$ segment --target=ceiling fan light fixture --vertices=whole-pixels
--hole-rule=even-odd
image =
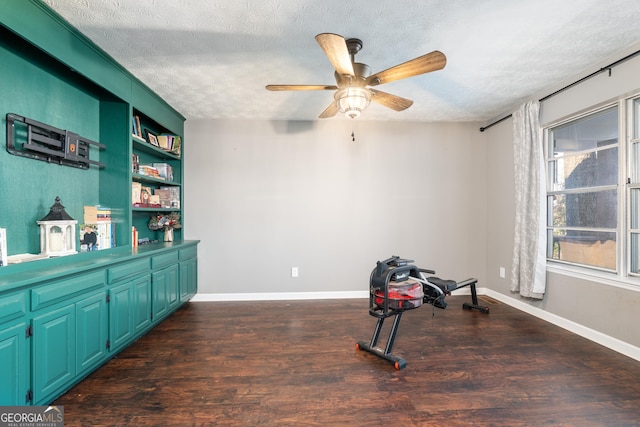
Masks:
[[[350,118],[357,118],[364,109],[370,104],[371,98],[371,92],[367,89],[363,87],[359,87],[348,87],[338,90],[335,94],[336,102],[340,112],[345,113],[346,116]]]

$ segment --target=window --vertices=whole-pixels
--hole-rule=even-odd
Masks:
[[[629,221],[628,231],[629,273],[632,275],[640,275],[640,144],[640,97],[636,97],[628,101],[629,116],[627,130],[629,133],[629,145],[628,149],[629,155],[629,176],[626,180],[629,193],[629,211],[628,215]]]
[[[615,105],[546,129],[547,177],[548,186],[547,197],[547,218],[548,241],[547,258],[554,260],[617,272],[619,228],[618,211],[620,193],[618,189],[619,175],[618,141],[619,107]],[[638,227],[634,237],[640,243],[640,217]],[[640,179],[636,198],[640,207]]]

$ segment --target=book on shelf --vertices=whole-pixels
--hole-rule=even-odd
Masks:
[[[112,213],[111,208],[101,206],[97,206],[97,219],[98,223],[103,222],[111,222],[111,215]]]
[[[84,208],[84,223],[92,224],[96,224],[98,220],[98,208],[97,206],[85,205]]]
[[[138,246],[138,232],[135,226],[132,226],[132,246],[133,248],[137,248]]]
[[[98,205],[94,206],[90,205],[84,205],[84,223],[93,224],[100,222],[111,221],[111,208],[103,206]]]
[[[140,204],[141,202],[141,198],[142,184],[139,182],[133,181],[132,184],[132,205]]]
[[[138,172],[139,174],[139,157],[137,154],[133,153],[132,156],[132,172],[137,174]]]
[[[169,200],[170,206],[168,207],[179,209],[180,207],[180,187],[174,186],[162,186],[161,185],[160,190],[165,190],[169,191]]]
[[[141,164],[137,167],[139,168],[138,173],[140,175],[147,176],[152,178],[161,179],[165,179],[160,174],[157,168],[152,165],[142,164]]]
[[[164,208],[170,208],[172,207],[171,202],[171,194],[169,189],[163,188],[165,189],[155,189],[154,192],[154,196],[158,196],[159,200],[158,201],[161,207]]]
[[[159,147],[164,150],[180,156],[181,150],[181,137],[177,135],[163,133],[157,136]]]
[[[7,242],[6,229],[4,228],[0,228],[0,267],[2,267],[8,265],[7,252]]]
[[[116,246],[116,235],[115,230],[116,224],[111,222],[102,222],[95,224],[81,224],[79,233],[81,246],[81,252],[100,250],[112,248]]]
[[[88,205],[84,207],[84,223],[79,225],[79,234],[82,252],[112,248],[116,246],[116,242],[115,223],[112,222],[112,212],[111,208],[103,206],[92,206]]]
[[[133,129],[132,134],[140,138],[143,138],[142,130],[141,128],[140,119],[138,115],[134,115],[133,118]]]
[[[144,186],[140,183],[136,182],[132,182],[132,206],[140,208],[161,208],[158,195],[154,197],[154,190],[150,187]]]
[[[172,166],[166,163],[152,163],[153,168],[156,170],[159,177],[168,181],[173,181],[173,170]]]

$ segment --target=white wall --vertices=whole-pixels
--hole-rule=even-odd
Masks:
[[[488,170],[487,179],[487,282],[493,291],[533,308],[544,317],[559,319],[574,330],[582,330],[585,335],[625,352],[627,345],[636,346],[626,354],[639,354],[640,340],[640,330],[637,326],[640,319],[640,280],[617,281],[615,275],[595,277],[587,269],[563,272],[553,269],[553,263],[548,264],[552,269],[547,275],[547,292],[543,301],[524,299],[510,292],[508,279],[511,266],[511,253],[513,237],[514,186],[512,180],[513,173],[512,120],[509,119],[485,131],[483,136],[487,151]],[[636,58],[613,68],[611,76],[604,72],[544,101],[541,105],[541,121],[543,125],[594,106],[640,88],[640,58]],[[506,266],[507,279],[499,279],[499,266]]]
[[[315,292],[368,291],[370,273],[376,261],[394,255],[415,259],[418,266],[435,269],[440,277],[462,280],[468,277],[477,277],[482,287],[485,278],[486,204],[486,148],[479,137],[478,124],[437,124],[332,120],[307,122],[232,120],[186,121],[185,145],[185,238],[202,240],[199,249],[199,294],[286,292]],[[291,279],[292,266],[299,267],[300,277]],[[355,143],[350,137],[355,130]]]
[[[440,276],[459,280],[476,276],[480,286],[520,307],[635,357],[640,347],[639,315],[640,285],[622,285],[610,280],[554,271],[547,274],[547,293],[543,301],[523,299],[509,290],[514,220],[512,122],[509,118],[480,134],[478,124],[452,123],[410,123],[331,120],[310,122],[205,120],[186,122],[185,170],[186,238],[202,240],[199,250],[199,293],[220,295],[274,293],[368,291],[369,274],[376,261],[395,254],[415,259],[418,266],[436,269]],[[542,104],[542,122],[547,123],[640,87],[640,57],[614,68],[610,77],[606,72],[547,100]],[[299,266],[300,278],[290,278],[290,267]],[[506,269],[506,278],[499,278],[500,266]],[[353,129],[357,140],[350,141]]]

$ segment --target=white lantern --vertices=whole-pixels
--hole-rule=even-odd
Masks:
[[[41,254],[48,256],[63,256],[77,253],[76,248],[76,229],[77,221],[67,214],[60,202],[60,198],[56,197],[54,205],[50,209],[49,214],[36,223],[40,226]]]

